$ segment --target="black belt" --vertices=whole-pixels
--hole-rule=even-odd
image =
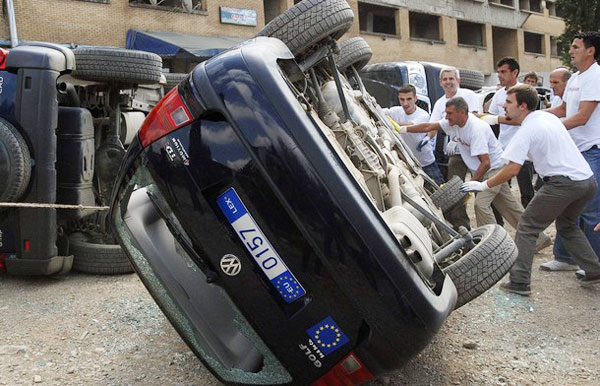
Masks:
[[[547,176],[542,178],[543,182],[546,183],[554,179],[559,178],[566,178],[570,180],[570,178],[565,176],[560,175],[557,175],[553,176]]]

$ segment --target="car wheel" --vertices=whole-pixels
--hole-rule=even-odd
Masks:
[[[0,119],[0,181],[3,181],[0,185],[0,202],[13,202],[19,199],[25,191],[29,183],[31,172],[31,159],[27,144],[17,129],[7,121]]]
[[[164,92],[165,94],[185,79],[188,75],[187,73],[164,73],[166,79],[166,83],[164,86]]]
[[[484,83],[484,77],[483,73],[479,71],[463,69],[459,69],[460,79],[460,87],[472,90],[478,90],[482,88]]]
[[[71,75],[76,79],[101,82],[111,82],[131,84],[154,84],[160,81],[162,70],[162,59],[157,55],[153,53],[142,51],[113,48],[96,47],[90,48],[87,47],[83,48],[78,48],[73,50],[76,62],[76,68]]]
[[[124,252],[118,244],[104,244],[100,237],[96,238],[86,233],[74,233],[69,236],[69,250],[70,254],[74,255],[73,262],[73,269],[83,273],[98,274],[123,274],[133,272],[133,268]]]
[[[335,56],[336,63],[340,71],[343,71],[350,66],[353,65],[358,72],[361,69],[368,63],[372,56],[372,50],[366,41],[360,37],[357,37],[346,40],[339,44],[340,53]]]
[[[433,203],[444,212],[449,210],[458,204],[464,202],[468,195],[468,193],[460,191],[460,187],[463,181],[459,176],[454,176],[432,193],[430,197]]]
[[[351,8],[345,0],[304,0],[281,14],[268,23],[258,36],[266,36],[278,38],[286,44],[293,54],[297,56],[328,38],[338,39],[349,29],[353,22],[354,16]]]
[[[496,224],[488,224],[471,231],[475,247],[455,261],[445,262],[451,264],[446,267],[442,267],[444,272],[452,279],[456,287],[458,296],[455,310],[474,299],[490,288],[506,274],[516,260],[518,251],[516,245],[504,228]]]

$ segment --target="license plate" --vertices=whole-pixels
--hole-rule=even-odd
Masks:
[[[275,289],[285,302],[290,303],[306,294],[305,290],[285,264],[280,256],[266,237],[241,200],[233,188],[230,188],[217,198],[217,203],[240,239],[252,257],[255,262],[261,269]]]

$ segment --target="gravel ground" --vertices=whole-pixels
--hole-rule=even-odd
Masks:
[[[178,336],[135,275],[104,277],[72,273],[58,278],[18,278],[0,274],[0,385],[26,385],[35,384],[58,385],[219,385]],[[588,289],[580,288],[575,281],[573,272],[549,273],[536,270],[539,263],[552,257],[550,247],[544,253],[536,256],[532,287],[534,292],[529,299],[503,293],[496,287],[452,314],[432,343],[401,370],[373,383],[382,385],[597,385],[600,378],[600,286]]]

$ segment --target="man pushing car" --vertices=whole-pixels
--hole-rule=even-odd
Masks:
[[[520,218],[515,239],[519,251],[517,260],[510,271],[510,280],[500,286],[505,291],[527,296],[531,293],[530,287],[531,269],[537,236],[556,219],[557,232],[578,265],[585,270],[585,276],[579,279],[581,286],[589,286],[600,282],[600,264],[593,249],[580,228],[575,224],[575,220],[583,211],[587,202],[595,196],[598,186],[590,167],[581,154],[562,123],[555,115],[541,111],[534,111],[538,102],[537,90],[528,85],[517,85],[508,90],[505,104],[506,116],[516,123],[521,125],[502,154],[502,158],[508,162],[498,173],[483,182],[475,181],[466,182],[461,187],[461,191],[482,192],[504,183],[516,175],[527,158],[532,161],[539,175],[543,177],[544,185],[533,198]]]

